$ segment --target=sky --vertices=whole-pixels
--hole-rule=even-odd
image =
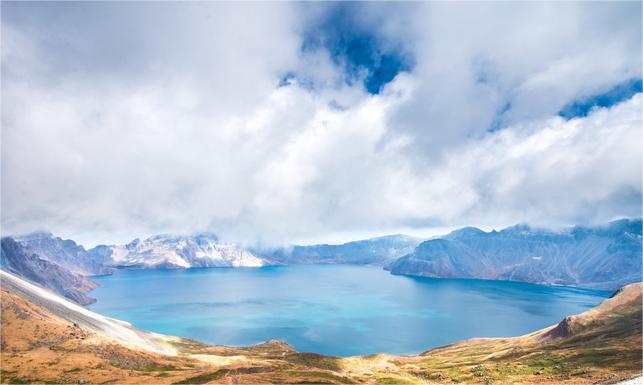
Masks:
[[[155,233],[215,232],[224,240],[271,243],[335,242],[399,232],[426,237],[468,224],[490,229],[521,223],[556,228],[577,224],[590,225],[642,214],[641,167],[642,163],[641,2],[497,2],[359,3],[79,2],[1,2],[2,42],[1,229],[3,235],[43,230],[88,244],[120,243]]]

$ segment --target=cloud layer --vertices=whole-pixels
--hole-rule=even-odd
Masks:
[[[641,24],[639,3],[482,4],[360,4],[360,37],[374,45],[368,55],[397,54],[412,58],[413,66],[394,68],[395,78],[384,77],[376,94],[368,85],[380,60],[346,63],[356,59],[331,43],[305,45],[311,34],[324,35],[338,13],[333,4],[121,3],[2,3],[2,232],[13,233],[44,229],[93,242],[128,239],[152,233],[212,230],[232,240],[281,242],[340,233],[387,232],[402,228],[466,225],[499,226],[519,222],[553,226],[603,221],[622,216],[641,215],[641,94],[569,121],[557,115],[566,105],[641,77]],[[326,20],[311,31],[312,21]]]

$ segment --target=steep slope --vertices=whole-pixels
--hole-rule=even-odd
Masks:
[[[10,237],[6,237],[1,239],[1,250],[0,269],[13,273],[54,291],[73,301],[82,305],[87,305],[96,301],[85,294],[97,287],[97,284],[82,275],[68,270],[52,262],[41,258],[30,250]]]
[[[422,240],[418,238],[402,235],[391,235],[370,239],[350,242],[337,245],[331,245],[325,244],[305,246],[296,246],[267,251],[258,251],[262,256],[271,261],[284,264],[366,264],[383,266],[400,257],[413,251]]]
[[[76,306],[50,292],[34,286],[19,278],[3,272],[0,277],[2,281],[1,300],[2,310],[1,377],[2,383],[161,383],[174,381],[156,376],[169,368],[178,370],[185,369],[186,375],[195,374],[200,368],[190,360],[180,359],[175,356],[176,351],[154,341],[157,336],[149,337],[150,333],[139,331],[122,322],[106,318]],[[157,346],[160,350],[169,354],[163,354],[156,351]]]
[[[498,232],[487,232],[474,228],[466,228],[455,231],[444,237],[421,243],[414,252],[398,259],[389,266],[391,273],[437,277],[454,277],[510,280],[549,284],[566,285],[608,289],[615,289],[625,284],[641,280],[641,219],[615,221],[606,226],[593,228],[578,227],[562,232],[533,229],[525,225],[511,227]]]
[[[50,261],[72,272],[84,275],[99,275],[112,273],[114,269],[108,266],[110,261],[108,258],[95,253],[90,253],[82,246],[77,244],[72,240],[65,240],[59,237],[54,237],[51,233],[43,232],[37,232],[23,236],[16,237],[15,240],[43,259]]]
[[[158,334],[142,331],[134,328],[128,323],[109,318],[90,311],[83,307],[70,302],[47,290],[8,272],[0,271],[3,288],[13,292],[29,302],[39,306],[54,314],[56,314],[73,323],[75,327],[80,327],[94,333],[98,333],[101,337],[126,346],[164,354],[176,355],[176,350],[171,347],[169,343],[172,339]]]
[[[384,354],[339,358],[310,353],[297,353],[284,343],[273,341],[250,347],[208,346],[195,341],[143,332],[125,323],[100,316],[7,273],[2,273],[2,339],[0,361],[3,383],[70,383],[84,381],[95,383],[237,383],[241,384],[276,383],[466,383],[479,384],[502,383],[527,384],[544,383],[595,384],[612,383],[640,375],[643,362],[641,344],[641,284],[627,286],[595,309],[578,315],[568,333],[560,335],[553,332],[560,326],[554,326],[522,337],[468,340],[426,352],[418,356],[392,356]]]
[[[568,316],[557,325],[543,333],[539,333],[539,337],[544,340],[572,337],[582,334],[585,330],[596,330],[613,321],[611,318],[624,316],[631,312],[641,311],[641,300],[643,285],[639,283],[626,285],[618,290],[610,297],[594,308],[577,315]],[[640,327],[634,322],[632,328]],[[631,319],[634,321],[641,321],[636,319]]]
[[[180,268],[203,267],[253,267],[262,266],[266,264],[263,260],[236,244],[218,242],[218,238],[213,234],[204,233],[191,236],[158,235],[142,240],[137,239],[125,245],[99,246],[90,250],[92,254],[108,260],[110,265],[121,267],[152,268]]]

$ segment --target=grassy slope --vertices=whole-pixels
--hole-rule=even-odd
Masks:
[[[429,351],[419,356],[376,355],[359,357],[337,358],[308,353],[297,353],[284,343],[274,341],[252,347],[238,348],[206,345],[186,339],[177,339],[174,343],[180,354],[173,356],[162,355],[120,345],[64,319],[10,291],[2,289],[2,327],[1,362],[3,383],[49,382],[56,383],[75,383],[80,380],[95,383],[419,383],[600,383],[613,382],[641,374],[642,361],[641,334],[641,284],[627,286],[618,295],[594,309],[577,316],[569,317],[558,326],[515,338],[469,340]]]

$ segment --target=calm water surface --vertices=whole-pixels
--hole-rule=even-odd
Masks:
[[[386,352],[396,354],[415,354],[434,347],[473,337],[497,337],[521,335],[556,323],[565,316],[581,312],[601,302],[610,292],[499,281],[419,278],[391,275],[379,268],[347,265],[314,265],[253,268],[214,268],[179,270],[142,270],[122,271],[110,276],[95,277],[101,286],[90,294],[98,300],[90,309],[106,315],[131,322],[137,327],[165,334],[187,337],[213,344],[250,345],[273,339],[284,340],[299,350],[342,356]]]

